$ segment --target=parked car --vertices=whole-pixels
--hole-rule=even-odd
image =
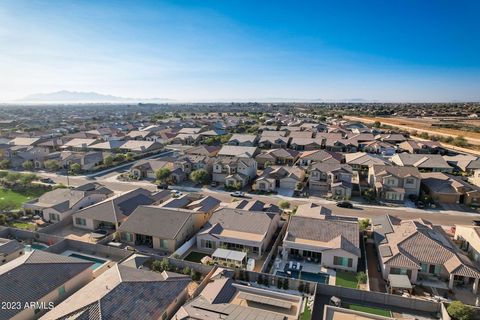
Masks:
[[[425,204],[421,201],[417,201],[416,203],[416,207],[421,209],[425,208]]]
[[[234,191],[236,192],[230,193],[231,196],[236,197],[244,197],[245,193],[244,195],[244,192],[238,191]]]
[[[348,208],[353,208],[353,204],[347,201],[341,201],[336,203],[337,207]]]
[[[55,182],[50,178],[43,178],[40,180],[42,183],[51,184],[55,184]]]
[[[164,190],[168,189],[168,185],[166,184],[158,184],[157,187],[157,189],[166,189]]]
[[[211,183],[211,187],[217,187],[217,185],[218,185],[216,181],[212,181]]]
[[[180,197],[182,194],[183,193],[177,190],[171,190],[171,192],[173,195],[173,197]]]

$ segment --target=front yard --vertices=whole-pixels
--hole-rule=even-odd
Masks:
[[[356,289],[358,286],[358,282],[357,275],[356,273],[340,271],[336,271],[336,281],[335,285],[338,286]]]

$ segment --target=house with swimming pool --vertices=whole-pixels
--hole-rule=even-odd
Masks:
[[[308,204],[305,210],[300,208],[295,215],[290,218],[283,241],[281,254],[284,262],[289,261],[299,262],[304,265],[318,265],[318,273],[321,267],[357,272],[358,259],[361,257],[360,244],[360,238],[358,222],[354,219],[345,218],[332,215],[322,207]]]
[[[280,214],[272,212],[251,211],[227,208],[223,208],[214,212],[208,222],[197,234],[197,248],[202,251],[212,253],[219,248],[247,252],[249,256],[256,257],[260,257],[264,254],[276,231],[280,222]]]
[[[168,199],[172,196],[169,190],[164,190],[157,192],[152,192],[142,188],[139,188],[120,194],[114,196],[78,211],[73,214],[73,223],[74,227],[91,230],[95,230],[100,228],[116,230],[123,222],[127,220],[131,213],[140,205],[149,205],[159,203]]]

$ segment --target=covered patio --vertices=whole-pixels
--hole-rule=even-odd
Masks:
[[[213,261],[224,265],[237,267],[241,267],[245,265],[246,263],[247,253],[238,251],[230,250],[221,248],[217,248],[212,255],[212,257]]]

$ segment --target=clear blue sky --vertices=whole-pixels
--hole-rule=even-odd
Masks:
[[[480,100],[480,1],[406,0],[358,1],[233,1],[229,0],[167,1],[69,1],[1,0],[0,5],[0,100],[16,99],[33,93],[63,90],[92,91],[126,97],[169,98],[183,101],[261,99],[358,99],[394,101],[423,101]]]

